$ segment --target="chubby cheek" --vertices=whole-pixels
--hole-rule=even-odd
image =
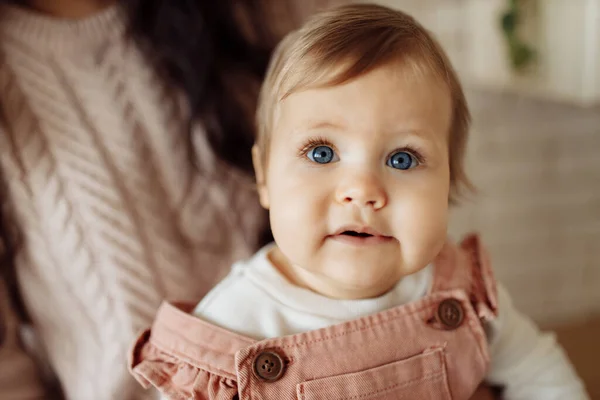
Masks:
[[[447,196],[439,193],[432,193],[428,191],[421,193],[415,193],[404,198],[398,205],[398,212],[394,213],[396,238],[400,240],[403,261],[408,273],[412,273],[430,263],[438,254],[447,238],[448,210]]]
[[[284,175],[277,171],[273,171],[267,177],[267,189],[269,194],[270,210],[270,220],[274,238],[283,253],[295,263],[302,263],[301,257],[311,253],[326,233],[327,209],[327,190],[318,180],[317,176],[305,176],[313,174],[292,173],[289,169]]]

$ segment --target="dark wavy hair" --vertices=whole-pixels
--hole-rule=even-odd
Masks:
[[[208,136],[208,141],[218,158],[246,173],[252,174],[251,149],[254,139],[254,112],[260,84],[264,76],[270,56],[278,38],[268,21],[274,16],[266,6],[266,0],[120,0],[119,4],[127,20],[129,38],[134,41],[164,80],[187,99],[185,112],[189,119],[186,131],[179,134],[186,134],[192,150],[192,133],[194,124],[201,123]],[[6,209],[6,184],[1,184],[0,189],[0,271],[7,276],[9,282],[15,282],[13,263],[17,243],[14,226]],[[273,1],[283,13],[292,10],[282,1]],[[270,239],[270,230],[263,233],[262,244]],[[0,0],[6,2],[25,4],[26,0]],[[190,151],[190,162],[195,162],[194,154]]]
[[[219,158],[246,172],[252,172],[250,151],[254,138],[254,127],[253,116],[258,87],[264,76],[271,52],[275,43],[275,38],[265,22],[266,16],[265,2],[258,0],[225,0],[216,1],[194,0],[120,0],[129,22],[128,34],[146,54],[148,59],[167,80],[186,95],[191,123],[201,120],[205,128],[210,144]]]

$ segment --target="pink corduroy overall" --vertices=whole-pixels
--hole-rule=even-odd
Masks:
[[[313,399],[341,400],[398,399],[455,399],[490,398],[480,388],[486,374],[490,359],[483,322],[495,318],[498,309],[495,283],[485,251],[476,236],[469,236],[457,247],[448,242],[435,261],[433,283],[428,294],[417,301],[344,323],[299,334],[257,341],[212,325],[186,312],[192,308],[163,303],[151,330],[144,332],[132,348],[129,361],[132,373],[143,386],[156,386],[169,399],[268,399],[272,400]]]

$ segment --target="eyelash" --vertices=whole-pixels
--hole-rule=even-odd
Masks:
[[[328,140],[322,137],[316,136],[318,137],[309,138],[303,145],[299,147],[298,152],[298,157],[305,158],[308,152],[316,147],[321,146],[328,146],[332,148],[335,153],[336,149],[335,146]],[[427,161],[420,150],[414,146],[404,146],[399,148],[395,149],[387,155],[386,160],[390,158],[394,154],[400,152],[405,152],[409,153],[414,156],[420,166]]]
[[[386,156],[386,160],[390,158],[393,154],[400,152],[406,152],[410,154],[416,159],[417,163],[417,167],[424,164],[426,161],[425,157],[423,156],[423,152],[418,150],[415,146],[408,146],[408,145],[396,149],[389,153],[387,157]]]
[[[309,151],[319,146],[327,146],[331,147],[336,152],[335,146],[328,140],[322,137],[316,136],[318,137],[309,138],[298,150],[298,156],[302,158],[306,156]]]

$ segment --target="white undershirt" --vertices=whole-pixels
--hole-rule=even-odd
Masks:
[[[354,300],[339,300],[326,297],[292,284],[272,265],[267,256],[271,245],[260,250],[251,259],[234,264],[229,275],[200,302],[194,311],[195,315],[210,323],[258,340],[300,333],[355,319],[414,301],[424,296],[431,284],[433,276],[433,267],[429,266],[418,272],[402,279],[391,291],[377,298]],[[499,285],[499,317],[489,324],[490,349],[492,361],[487,380],[491,383],[505,386],[504,398],[508,400],[539,400],[566,399],[573,400],[588,399],[581,382],[552,334],[541,333],[531,320],[515,309],[506,290]]]

